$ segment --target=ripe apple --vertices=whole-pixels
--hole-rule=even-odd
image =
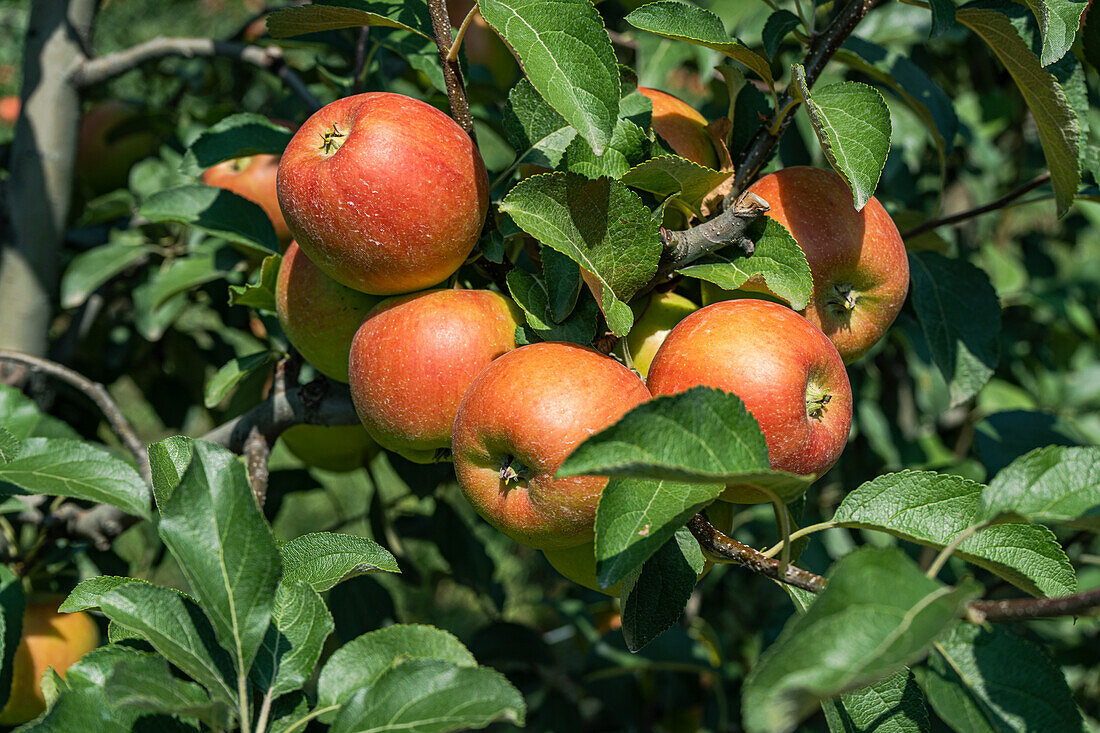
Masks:
[[[17,95],[7,95],[0,98],[0,125],[5,126],[14,126],[18,118],[21,107],[21,98]]]
[[[638,90],[652,101],[653,106],[651,124],[654,132],[666,142],[676,154],[701,165],[714,169],[718,169],[718,158],[712,141],[706,129],[707,121],[700,113],[685,102],[672,95],[653,88],[639,87]]]
[[[341,284],[370,294],[389,295],[413,292],[439,283],[454,273],[471,252],[481,232],[488,208],[488,177],[482,158],[469,136],[449,117],[428,104],[402,95],[378,92],[342,98],[322,108],[301,126],[283,153],[277,184],[279,203],[293,237],[319,268]]]
[[[141,123],[141,110],[136,106],[117,100],[107,100],[91,108],[81,119],[75,167],[75,173],[89,195],[97,195],[125,186],[130,169],[136,162],[152,154],[156,148],[158,136]]]
[[[289,342],[319,371],[330,378],[345,383],[349,382],[348,361],[352,338],[369,311],[379,302],[379,298],[350,289],[331,279],[315,266],[295,242],[291,242],[282,259],[276,283],[276,306],[279,322]]]
[[[349,472],[360,468],[377,453],[378,447],[365,431],[361,425],[334,426],[307,425],[303,424],[294,426],[284,431],[280,436],[287,449],[302,462],[310,466],[333,472]]]
[[[596,505],[608,479],[598,476],[554,477],[561,463],[585,438],[617,421],[626,412],[651,397],[642,380],[617,361],[586,347],[567,343],[545,342],[521,347],[496,360],[477,376],[462,400],[454,424],[453,454],[456,474],[464,495],[484,519],[515,541],[540,550],[567,549],[592,540]]]
[[[663,292],[650,294],[638,305],[632,306],[635,312],[635,321],[631,331],[625,340],[635,369],[645,378],[655,354],[673,327],[688,315],[699,308],[691,300],[673,292]],[[624,354],[621,342],[617,353]]]
[[[46,669],[51,667],[63,678],[67,669],[84,655],[97,647],[99,642],[98,628],[89,615],[83,612],[58,614],[60,599],[29,602],[24,613],[22,635],[13,659],[12,682],[10,698],[0,714],[0,725],[18,725],[37,718],[47,708],[41,686],[41,678]]]
[[[813,276],[813,296],[803,315],[832,339],[846,364],[856,360],[870,349],[885,333],[896,317],[906,298],[909,280],[908,259],[903,241],[892,219],[876,198],[872,197],[860,212],[854,209],[850,190],[841,177],[833,171],[807,167],[791,167],[765,176],[748,188],[770,204],[768,216],[783,224],[791,233],[804,252]]]
[[[418,463],[437,460],[450,445],[453,425],[460,401],[477,374],[497,357],[515,348],[515,331],[523,316],[511,300],[497,293],[485,290],[436,290],[385,299],[370,312],[352,339],[349,364],[351,393],[358,414],[370,436],[382,446]]]
[[[279,166],[279,156],[266,154],[250,156],[224,161],[204,171],[202,178],[204,184],[225,189],[237,194],[260,206],[271,220],[280,245],[283,250],[292,239],[280,209],[276,189],[276,182]]]
[[[835,347],[817,327],[787,307],[761,300],[741,299],[712,304],[690,315],[671,331],[650,366],[647,384],[655,396],[679,393],[699,384],[737,394],[758,422],[766,440],[771,468],[799,474],[823,474],[837,461],[847,441],[852,418],[852,393],[844,364]],[[749,487],[730,486],[722,496],[728,502],[755,503],[767,500],[763,494]]]

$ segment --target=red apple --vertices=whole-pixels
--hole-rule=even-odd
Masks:
[[[789,308],[762,300],[742,299],[716,303],[691,314],[672,330],[654,359],[646,382],[654,395],[674,394],[702,385],[737,394],[757,421],[766,439],[771,468],[803,475],[824,473],[837,461],[847,441],[852,418],[852,393],[844,364],[835,347],[819,329]],[[748,487],[727,487],[723,500],[750,503],[767,500],[762,494]]]
[[[673,327],[698,308],[693,302],[681,295],[671,292],[650,294],[637,305],[632,305],[636,321],[624,342],[630,351],[631,360],[635,369],[645,378],[655,354]],[[619,342],[618,353],[623,355],[623,342]]]
[[[136,106],[117,100],[108,100],[92,107],[81,119],[75,167],[76,177],[81,181],[89,195],[97,195],[125,186],[130,169],[136,162],[152,154],[156,148],[158,136],[155,132],[144,127],[141,119],[141,110]]]
[[[276,183],[279,167],[279,155],[261,154],[224,161],[208,169],[203,173],[202,180],[204,184],[225,189],[237,194],[260,206],[271,220],[281,248],[285,248],[292,238],[280,210],[276,189]]]
[[[674,96],[656,89],[639,86],[638,90],[652,101],[653,106],[651,124],[654,132],[666,142],[676,154],[701,165],[714,169],[718,169],[718,158],[712,141],[706,129],[707,121],[700,113],[685,102]]]
[[[623,414],[651,397],[644,384],[635,374],[615,360],[589,348],[566,343],[546,342],[521,347],[496,360],[478,375],[463,398],[454,423],[453,453],[456,475],[465,496],[484,519],[519,543],[543,550],[564,549],[592,541],[596,505],[608,479],[596,476],[554,477],[563,460],[586,438],[617,421]]]
[[[352,339],[369,311],[379,302],[378,298],[348,288],[331,279],[317,268],[295,243],[291,242],[282,259],[276,283],[276,309],[280,324],[288,340],[318,371],[335,380],[345,383],[349,381],[348,363]]]
[[[299,245],[324,272],[342,284],[367,293],[382,295],[407,293],[440,283],[454,273],[472,251],[481,231],[489,204],[487,170],[473,141],[450,117],[424,102],[393,93],[367,93],[336,100],[308,118],[284,151],[278,177],[278,199],[289,228]]]
[[[523,317],[511,300],[495,292],[483,290],[437,290],[386,299],[377,305],[355,333],[350,352],[350,386],[356,410],[371,437],[384,447],[419,463],[437,460],[450,447],[453,424],[459,404],[474,378],[494,359],[515,348],[515,330]]]
[[[812,300],[802,314],[832,339],[846,364],[859,358],[881,339],[898,314],[906,298],[909,280],[908,259],[903,241],[892,219],[876,198],[872,197],[860,212],[854,209],[850,190],[841,177],[833,171],[807,167],[791,167],[763,177],[747,189],[769,202],[770,210],[767,215],[786,226],[804,252],[814,280]]]
[[[15,95],[7,95],[0,98],[0,125],[5,126],[14,126],[18,118],[21,107],[21,100],[19,96]]]

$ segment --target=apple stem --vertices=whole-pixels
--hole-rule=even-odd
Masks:
[[[322,140],[321,149],[322,153],[326,155],[331,155],[337,151],[344,142],[340,139],[345,137],[346,133],[340,130],[334,123],[329,131],[319,134]]]
[[[447,62],[456,62],[458,59],[458,53],[469,25],[475,16],[479,11],[479,6],[475,3],[462,22],[452,43],[446,57]]]

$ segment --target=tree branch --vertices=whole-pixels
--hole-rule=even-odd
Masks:
[[[718,530],[701,514],[696,514],[686,525],[700,544],[705,553],[719,560],[736,564],[786,584],[816,593],[822,591],[826,584],[825,578],[792,565],[787,565],[783,574],[779,575],[781,563],[778,559],[769,558],[753,548],[727,536]]]
[[[448,57],[453,43],[451,25],[444,0],[427,0],[438,52],[443,71],[452,117],[471,137],[475,137],[473,119],[470,112],[460,65],[457,60],[449,60]]]
[[[968,608],[968,619],[974,623],[1024,620],[1072,615],[1076,616],[1094,612],[1100,609],[1100,587],[1091,590],[1068,596],[1052,598],[1026,598],[990,601],[973,601]]]
[[[268,461],[271,450],[269,444],[255,424],[250,430],[245,442],[243,450],[247,463],[247,470],[251,486],[258,505],[262,508],[265,502],[269,479]]]
[[[903,239],[910,239],[943,226],[954,224],[1003,208],[1016,199],[1048,182],[1052,176],[1048,171],[1013,190],[993,202],[942,218],[927,221],[903,234]]]

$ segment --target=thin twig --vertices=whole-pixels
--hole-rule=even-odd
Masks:
[[[1010,203],[1027,193],[1041,186],[1050,180],[1051,175],[1049,171],[1036,177],[1029,182],[1011,191],[993,202],[942,218],[928,221],[908,231],[902,235],[904,239],[910,239],[940,227],[962,222],[1005,207]]]
[[[446,62],[456,62],[458,59],[458,55],[462,42],[470,24],[479,11],[479,6],[475,3],[463,20],[458,30],[446,56]]]
[[[989,601],[973,601],[968,608],[967,618],[975,623],[1005,621],[1012,621],[1065,616],[1072,615],[1077,616],[1091,614],[1100,608],[1100,587],[1073,595],[1054,598],[1029,598]]]
[[[447,12],[445,0],[428,0],[428,4],[437,48],[444,75],[444,79],[451,110],[451,116],[473,139],[474,133],[473,119],[470,112],[460,65],[457,60],[447,60],[452,44],[452,33],[450,21]]]
[[[356,43],[355,58],[352,77],[352,91],[354,95],[362,91],[362,84],[365,80],[365,74],[367,58],[366,50],[367,40],[369,36],[370,26],[364,26],[359,29]]]
[[[959,532],[939,553],[928,568],[926,572],[926,577],[934,579],[940,572],[957,549],[967,540],[975,534],[988,526],[988,522],[984,522],[978,524],[972,525]]]

